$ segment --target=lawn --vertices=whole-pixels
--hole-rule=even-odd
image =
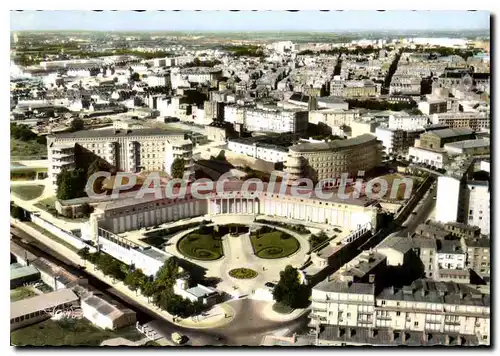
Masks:
[[[223,253],[221,237],[216,234],[202,234],[198,231],[191,233],[179,240],[177,247],[181,253],[190,258],[201,260],[215,260],[221,258]]]
[[[34,206],[46,211],[52,214],[53,216],[56,211],[55,207],[55,203],[57,199],[55,196],[52,196],[39,201],[39,202],[34,205]]]
[[[44,189],[44,185],[11,185],[11,190],[12,194],[16,195],[16,196],[25,201],[34,199],[42,195]]]
[[[262,232],[253,233],[250,237],[253,249],[256,255],[261,258],[268,259],[274,259],[287,257],[296,252],[300,246],[299,242],[292,236],[284,232],[275,230],[276,231],[266,231],[267,229]]]
[[[123,337],[133,341],[140,340],[143,336],[133,327],[128,327],[117,331],[103,330],[93,326],[90,322],[85,319],[66,319],[55,321],[50,319],[45,321],[11,332],[11,345],[20,346],[94,346],[98,346],[105,340],[118,337]]]
[[[11,138],[10,143],[10,154],[15,157],[18,156],[47,156],[47,146],[39,143],[35,141],[23,141],[15,138]]]
[[[20,287],[10,291],[10,301],[13,302],[29,298],[35,296],[37,294],[30,289],[26,287]]]
[[[24,222],[28,225],[41,233],[45,236],[66,247],[74,252],[78,252],[78,249],[64,240],[60,238],[43,228],[39,226],[32,222]]]
[[[229,275],[234,278],[239,279],[250,279],[255,278],[258,274],[257,272],[251,269],[245,268],[238,268],[229,271]]]

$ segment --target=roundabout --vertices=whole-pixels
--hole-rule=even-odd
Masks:
[[[257,277],[258,273],[255,271],[251,269],[245,268],[235,268],[237,269],[233,269],[228,272],[229,276],[236,279],[252,279],[256,277]]]

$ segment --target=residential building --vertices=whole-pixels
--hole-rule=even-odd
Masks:
[[[428,96],[427,95],[426,101],[422,101],[418,103],[418,108],[423,114],[428,115],[438,114],[447,112],[447,108],[448,104],[446,99],[437,98],[432,98]]]
[[[389,115],[388,127],[391,129],[399,129],[407,131],[416,130],[423,130],[424,126],[430,123],[428,116],[421,116],[407,115],[409,116],[401,115]]]
[[[236,138],[234,139],[228,139],[228,149],[233,152],[245,155],[266,161],[276,163],[285,161],[289,150],[285,147],[257,142],[255,140],[249,139]]]
[[[421,78],[416,76],[407,76],[399,75],[395,74],[392,79],[390,85],[389,91],[390,95],[421,95]]]
[[[436,208],[436,220],[443,223],[454,222],[460,222],[479,227],[482,234],[490,234],[490,195],[489,178],[481,177],[477,177],[478,173],[468,173],[463,171],[453,175],[443,176],[438,177]],[[473,165],[470,160],[466,165],[472,167]]]
[[[400,129],[392,129],[385,126],[378,126],[375,130],[375,134],[378,140],[382,143],[385,154],[396,154],[404,151],[404,131]]]
[[[226,106],[224,109],[224,121],[236,124],[240,124],[248,131],[252,132],[257,131],[281,133],[301,133],[307,131],[308,117],[308,112],[300,109],[290,109],[284,110],[265,108],[260,109],[255,108],[232,106]]]
[[[165,163],[165,152],[168,142],[184,140],[185,134],[181,132],[170,132],[159,129],[144,128],[133,130],[116,130],[112,129],[79,131],[71,133],[64,133],[47,136],[48,157],[49,165],[48,173],[52,181],[52,186],[55,190],[57,175],[64,169],[71,169],[75,167],[75,161],[80,158],[75,156],[77,151],[75,145],[79,145],[81,157],[86,156],[91,160],[100,157],[118,170],[130,172],[139,172],[143,170],[152,171],[163,171]]]
[[[407,286],[401,288],[389,287],[376,294],[374,284],[331,281],[324,280],[312,289],[312,302],[311,325],[322,325],[325,329],[331,326],[335,328],[343,329],[346,335],[329,337],[320,333],[318,339],[320,345],[351,344],[351,340],[358,330],[372,330],[369,334],[362,333],[370,338],[362,340],[354,338],[352,344],[370,344],[370,339],[377,335],[377,331],[388,332],[395,337],[377,343],[388,345],[396,344],[395,333],[404,334],[404,343],[408,343],[413,336],[415,345],[427,344],[436,335],[447,335],[447,343],[444,339],[442,344],[449,344],[451,335],[455,338],[474,338],[471,343],[487,345],[490,343],[490,297],[479,292],[475,289],[462,284],[450,282],[438,282],[426,279],[420,279]]]
[[[374,97],[380,94],[380,86],[370,80],[364,80],[356,81],[352,80],[346,81],[339,80],[335,80],[331,82],[330,89],[330,95],[334,96],[350,98],[363,97]]]
[[[491,123],[490,114],[487,112],[454,112],[452,113],[440,113],[434,114],[430,116],[431,122],[435,124],[441,124],[449,126],[451,128],[470,128],[471,130],[478,131],[485,129],[490,129]]]
[[[465,268],[466,257],[465,253],[462,249],[458,240],[437,240],[437,253],[438,267],[441,269],[459,269],[461,270]]]
[[[172,177],[172,165],[176,159],[180,159],[184,160],[185,164],[185,173],[189,173],[191,177],[194,173],[193,152],[193,144],[191,140],[167,140],[165,148],[165,171]]]
[[[302,143],[289,148],[289,154],[285,163],[285,171],[288,175],[291,184],[301,177],[309,177],[316,181],[341,177],[341,173],[347,173],[350,177],[357,176],[359,171],[369,171],[381,163],[381,147],[380,143],[374,135],[366,134],[354,138],[343,140],[336,140],[328,142],[314,143]]]
[[[432,238],[422,237],[417,235],[412,238],[412,248],[414,253],[420,260],[422,264],[424,274],[426,278],[432,279],[436,279],[439,277],[438,270],[437,247],[437,240]]]
[[[360,114],[358,110],[321,109],[323,110],[314,110],[309,112],[309,123],[317,125],[324,125],[332,129],[344,126],[351,126],[351,124],[355,119],[359,118]]]
[[[480,276],[485,279],[488,283],[490,279],[491,269],[491,240],[487,238],[481,237],[483,238],[461,238],[460,243],[461,241],[462,249],[467,253],[466,267],[471,269]]]

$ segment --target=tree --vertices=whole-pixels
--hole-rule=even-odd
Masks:
[[[141,269],[135,269],[127,274],[124,280],[125,286],[126,284],[129,288],[129,289],[133,291],[137,291],[145,281],[145,275],[143,274]]]
[[[10,213],[12,217],[21,221],[23,221],[25,220],[25,216],[24,209],[16,205],[12,204],[11,203],[10,209]]]
[[[92,207],[86,202],[84,203],[83,203],[81,207],[81,211],[83,215],[84,216],[88,217],[91,213],[92,211]]]
[[[79,131],[84,129],[84,122],[83,120],[79,118],[76,118],[72,120],[70,126],[70,131],[73,132]]]
[[[139,73],[135,72],[133,72],[132,74],[131,72],[130,79],[135,82],[140,81],[140,77]]]
[[[182,178],[185,170],[185,160],[180,158],[175,158],[172,164],[171,171],[171,176],[174,178]]]
[[[175,258],[172,257],[165,261],[164,265],[157,271],[155,283],[163,288],[170,288],[174,286],[175,281],[179,276],[179,267]]]
[[[90,260],[91,255],[88,247],[84,247],[84,248],[79,250],[78,252],[78,256],[82,259],[86,261]]]
[[[140,287],[141,292],[148,300],[149,303],[151,297],[155,294],[157,287],[156,289],[156,284],[150,280],[145,280]]]
[[[59,173],[57,177],[57,198],[61,200],[66,200],[85,196],[86,176],[85,172],[81,169],[76,169],[74,170],[64,170]]]
[[[276,302],[283,304],[292,308],[297,308],[301,301],[300,295],[302,287],[299,281],[298,274],[298,270],[289,265],[284,269],[286,270],[280,272],[280,279],[277,285],[273,290],[273,297]]]
[[[312,248],[314,248],[318,246],[322,243],[328,239],[328,237],[325,232],[322,231],[316,235],[311,235],[309,239]]]

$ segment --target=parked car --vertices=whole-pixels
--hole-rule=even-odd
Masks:
[[[171,335],[171,337],[173,342],[179,345],[180,345],[187,341],[188,338],[184,335],[182,335],[179,333],[176,332]]]
[[[270,282],[268,282],[264,284],[266,285],[264,286],[271,288],[273,288],[277,285],[275,284]]]

